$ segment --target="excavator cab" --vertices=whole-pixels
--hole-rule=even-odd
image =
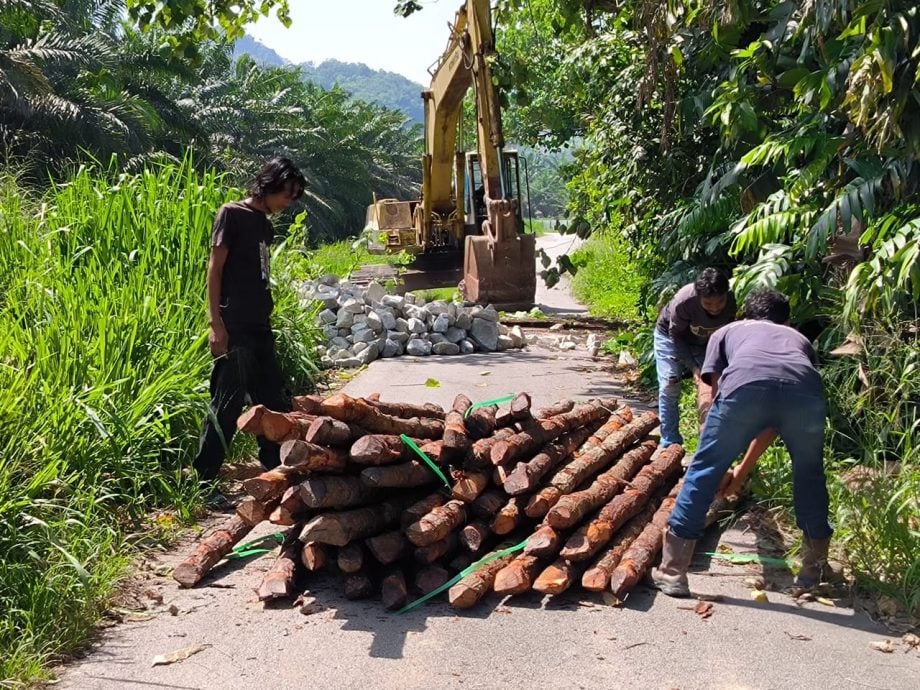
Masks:
[[[524,233],[523,213],[521,204],[520,161],[517,151],[501,151],[501,181],[502,199],[487,199],[478,153],[466,153],[465,197],[464,202],[465,218],[464,275],[462,289],[465,298],[476,303],[491,303],[504,308],[529,308],[534,302],[536,284],[535,261],[535,236]]]

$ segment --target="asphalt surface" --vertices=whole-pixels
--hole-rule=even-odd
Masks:
[[[577,591],[553,598],[532,594],[503,601],[491,596],[469,612],[456,612],[438,600],[402,616],[386,612],[378,601],[352,602],[342,598],[337,581],[319,575],[305,584],[321,610],[306,616],[288,602],[264,607],[253,594],[273,556],[223,563],[197,588],[183,591],[167,576],[192,545],[145,560],[121,612],[124,622],[103,630],[85,656],[59,669],[57,687],[78,689],[155,688],[495,688],[914,688],[920,687],[920,653],[898,644],[890,655],[872,649],[871,643],[897,637],[840,601],[799,603],[780,591],[768,591],[768,603],[756,603],[745,580],[761,572],[760,565],[731,565],[705,554],[720,548],[737,553],[776,553],[763,521],[744,518],[728,529],[714,528],[698,549],[690,580],[694,592],[716,597],[709,619],[693,611],[694,602],[670,599],[639,585],[622,606],[614,607],[602,596]],[[566,397],[623,396],[607,360],[594,360],[581,348],[567,353],[535,346],[524,352],[439,358],[378,360],[346,385],[345,392],[357,395],[380,391],[384,399],[449,404],[458,391],[480,401],[527,389],[538,407]],[[190,647],[204,647],[189,658],[167,665],[153,665],[154,657]],[[792,578],[787,570],[769,569],[764,574],[768,589],[788,587]],[[271,525],[262,525],[250,539],[272,532]]]

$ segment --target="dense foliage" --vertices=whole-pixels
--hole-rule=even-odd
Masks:
[[[774,285],[792,295],[795,322],[815,339],[826,360],[824,369],[833,408],[829,452],[838,462],[867,464],[869,480],[836,492],[840,539],[848,548],[857,574],[880,589],[894,591],[911,609],[920,603],[920,506],[916,503],[920,481],[920,407],[917,300],[920,296],[920,70],[920,11],[914,2],[738,0],[726,3],[640,0],[615,4],[593,0],[506,0],[499,5],[500,78],[510,93],[513,136],[530,143],[577,142],[576,161],[569,169],[570,227],[583,235],[597,229],[628,242],[630,262],[645,275],[644,311],[651,310],[703,266],[716,265],[732,271],[734,288],[741,297],[758,284]],[[846,341],[848,356],[828,358],[828,352]],[[870,508],[860,521],[851,517]]]
[[[117,153],[128,170],[140,170],[150,161],[167,159],[177,162],[192,148],[198,165],[231,172],[237,181],[248,179],[268,155],[288,154],[306,173],[309,185],[306,201],[312,239],[347,236],[361,230],[372,193],[397,196],[413,193],[419,179],[419,130],[407,127],[404,114],[355,99],[339,88],[327,90],[302,80],[299,68],[260,66],[247,57],[232,61],[230,45],[220,41],[202,44],[194,64],[173,52],[164,33],[139,33],[123,21],[123,0],[85,2],[0,0],[0,156],[25,167],[32,180],[45,181],[49,172],[60,177],[72,160],[106,160]]]

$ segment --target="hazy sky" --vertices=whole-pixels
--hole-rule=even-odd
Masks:
[[[318,62],[332,58],[340,61],[364,63],[373,68],[396,72],[422,84],[427,84],[431,79],[426,69],[433,64],[446,47],[449,34],[447,23],[453,19],[463,0],[420,0],[424,8],[405,19],[393,14],[394,0],[290,0],[292,26],[286,30],[274,17],[264,18],[248,27],[246,32],[293,63]]]

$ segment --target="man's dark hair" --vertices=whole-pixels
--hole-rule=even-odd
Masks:
[[[285,190],[289,183],[293,182],[293,199],[298,199],[303,195],[306,184],[304,176],[291,160],[285,157],[276,157],[265,164],[259,173],[250,183],[248,189],[249,194],[256,198],[263,198],[269,195]]]
[[[726,295],[729,291],[729,282],[726,276],[722,272],[714,268],[710,267],[705,269],[699,274],[694,282],[694,285],[697,296],[702,297],[712,297]]]
[[[750,293],[744,303],[744,318],[756,320],[768,320],[778,324],[784,324],[789,320],[790,310],[788,297],[782,293],[772,288],[760,288]]]

